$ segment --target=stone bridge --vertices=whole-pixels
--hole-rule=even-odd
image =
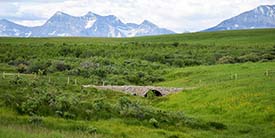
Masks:
[[[147,97],[148,92],[151,91],[157,96],[164,96],[170,94],[179,92],[185,90],[182,88],[173,88],[165,87],[147,86],[101,86],[87,85],[83,85],[84,88],[93,87],[97,89],[108,90],[118,91],[133,95],[141,96],[143,97]]]

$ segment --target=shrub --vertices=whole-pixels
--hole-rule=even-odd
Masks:
[[[29,62],[26,60],[22,58],[17,58],[16,60],[12,60],[8,62],[8,66],[9,65],[17,66],[21,64],[25,65],[29,65]]]
[[[271,54],[275,56],[275,45],[272,47]]]
[[[75,57],[79,58],[80,56],[81,54],[82,56],[82,50],[80,49],[75,49],[73,50],[74,52]]]
[[[150,90],[151,91],[147,92],[146,97],[150,99],[152,99],[156,97],[156,95],[154,91]]]
[[[69,65],[67,65],[63,62],[59,62],[55,64],[55,66],[56,70],[61,71],[70,70],[71,68],[71,66]]]
[[[219,57],[218,62],[219,64],[223,64],[234,63],[236,62],[235,58],[234,58],[231,56],[224,56],[220,58]]]
[[[33,63],[28,67],[27,72],[30,73],[39,73],[37,72],[41,71],[43,75],[46,75],[48,70],[48,67],[52,66],[51,65],[51,63],[50,62],[46,62],[40,61],[38,62]]]
[[[175,42],[171,44],[173,45],[171,46],[178,47],[179,46],[179,42]]]
[[[109,105],[104,102],[103,99],[98,99],[96,100],[95,100],[93,104],[93,108],[97,111],[108,110],[109,108],[108,109]]]
[[[80,58],[89,58],[93,56],[94,54],[90,51],[85,51],[81,53]]]
[[[192,59],[186,59],[183,61],[185,66],[190,66],[201,65],[202,64],[200,60]]]
[[[93,134],[97,132],[97,128],[92,126],[91,126],[87,128],[87,131],[89,134]]]
[[[41,117],[37,116],[33,116],[29,118],[29,123],[31,123],[33,125],[41,125],[43,123],[43,119]]]
[[[251,54],[248,54],[238,57],[239,62],[256,62],[260,60],[260,59],[258,55],[254,53],[249,53]]]
[[[158,122],[155,118],[151,118],[149,121],[149,123],[155,127],[156,128],[158,128],[159,127],[159,123]]]
[[[27,83],[27,81],[23,78],[17,75],[16,75],[14,79],[12,80],[10,80],[10,84],[15,85],[26,85]]]
[[[62,47],[59,52],[60,55],[63,56],[67,56],[72,53],[75,52],[71,49],[66,47]],[[64,43],[63,44],[64,46]]]
[[[38,111],[40,105],[41,105],[40,99],[38,99],[35,97],[29,97],[28,99],[21,104],[21,111],[26,114],[31,115],[36,115],[39,113],[39,109]]]
[[[206,124],[210,125],[210,126],[215,128],[216,129],[226,129],[226,126],[224,124],[215,122],[209,122]]]
[[[127,97],[121,97],[120,99],[119,97],[118,103],[119,109],[122,110],[129,108],[132,103]]]
[[[67,119],[72,119],[76,118],[76,115],[72,113],[68,112],[64,112],[63,117]]]
[[[2,101],[5,101],[3,102],[5,106],[11,106],[11,107],[15,104],[16,104],[17,101],[15,101],[16,98],[13,94],[7,93],[4,94],[0,96],[2,97],[0,97]]]
[[[262,62],[264,60],[268,61],[273,60],[275,59],[275,53],[274,55],[272,54],[264,54],[261,56]]]
[[[146,119],[144,117],[145,112],[142,107],[142,106],[135,102],[130,101],[127,97],[122,97],[120,98],[119,99],[117,105],[118,108],[117,109],[120,115],[128,117],[132,117],[140,119]]]
[[[25,73],[27,70],[27,65],[21,63],[21,65],[20,63],[17,67],[17,71],[20,73]]]
[[[43,45],[47,47],[52,47],[56,45],[54,43],[50,43],[48,42]]]
[[[172,135],[167,138],[178,138],[180,137],[176,135]]]

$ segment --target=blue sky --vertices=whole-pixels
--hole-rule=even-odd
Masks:
[[[41,25],[57,11],[61,11],[76,16],[84,15],[89,11],[102,15],[115,15],[124,22],[129,22],[140,23],[145,19],[146,19],[158,25],[158,26],[167,28],[177,32],[194,31],[198,31],[215,25],[224,20],[248,10],[253,9],[260,5],[275,5],[275,0],[27,0],[7,0],[0,0],[0,18],[7,19],[26,26],[34,26]]]

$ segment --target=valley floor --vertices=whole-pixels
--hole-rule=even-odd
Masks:
[[[264,137],[268,138],[275,137],[275,105],[274,101],[275,97],[275,62],[267,63],[253,63],[231,64],[208,66],[200,66],[174,69],[166,77],[167,81],[155,85],[170,87],[197,87],[196,89],[186,91],[149,101],[150,104],[158,108],[166,110],[183,111],[186,115],[206,121],[214,121],[223,123],[227,129],[219,130],[212,129],[208,130],[184,128],[176,130],[172,130],[163,128],[159,129],[130,123],[121,119],[112,119],[92,121],[81,121],[67,120],[49,117],[44,117],[43,120],[46,125],[32,125],[28,124],[29,116],[21,116],[9,109],[5,108],[1,108],[0,137],[10,138],[19,137],[85,137],[147,137],[222,137]],[[100,130],[96,133],[91,134],[74,129],[69,129],[64,126],[69,126],[73,124],[83,124],[90,124]],[[2,85],[2,91],[4,86]]]
[[[49,38],[18,38],[0,37],[0,138],[72,138],[77,137],[114,138],[213,138],[275,138],[275,48],[274,43],[275,29],[256,29],[254,30],[245,30],[191,33],[171,35],[125,38],[83,38],[79,37]],[[109,90],[98,90],[94,88],[83,88],[82,85],[129,85],[195,88],[163,97],[157,97],[151,94],[147,98],[129,95]]]

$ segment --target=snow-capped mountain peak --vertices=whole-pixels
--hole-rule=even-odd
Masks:
[[[154,26],[155,28],[156,25],[151,22],[147,20],[144,20],[141,24],[141,25]]]
[[[71,15],[65,13],[60,11],[58,11],[49,19],[54,18],[62,18],[71,17]]]
[[[53,15],[59,16],[66,15],[66,14],[60,11],[58,11]]]
[[[274,17],[275,15],[275,5],[271,6],[273,5],[262,5],[264,6],[260,6],[258,7],[254,10],[256,14],[261,14],[262,15]]]
[[[262,5],[252,10],[242,13],[239,15],[229,19],[222,22],[216,26],[208,29],[204,31],[213,31],[232,30],[248,29],[265,28],[275,28],[275,5]]]
[[[84,16],[88,17],[92,17],[96,16],[96,14],[90,11]]]
[[[92,12],[89,12],[83,16],[72,16],[63,12],[58,11],[48,20],[42,26],[32,27],[27,27],[23,26],[10,22],[6,20],[0,20],[0,36],[9,36],[32,37],[67,36],[80,36],[103,37],[126,37],[141,36],[150,35],[171,34],[175,32],[158,27],[152,23],[146,20],[140,25],[132,23],[124,23],[117,17],[113,15],[103,16],[98,15]]]

